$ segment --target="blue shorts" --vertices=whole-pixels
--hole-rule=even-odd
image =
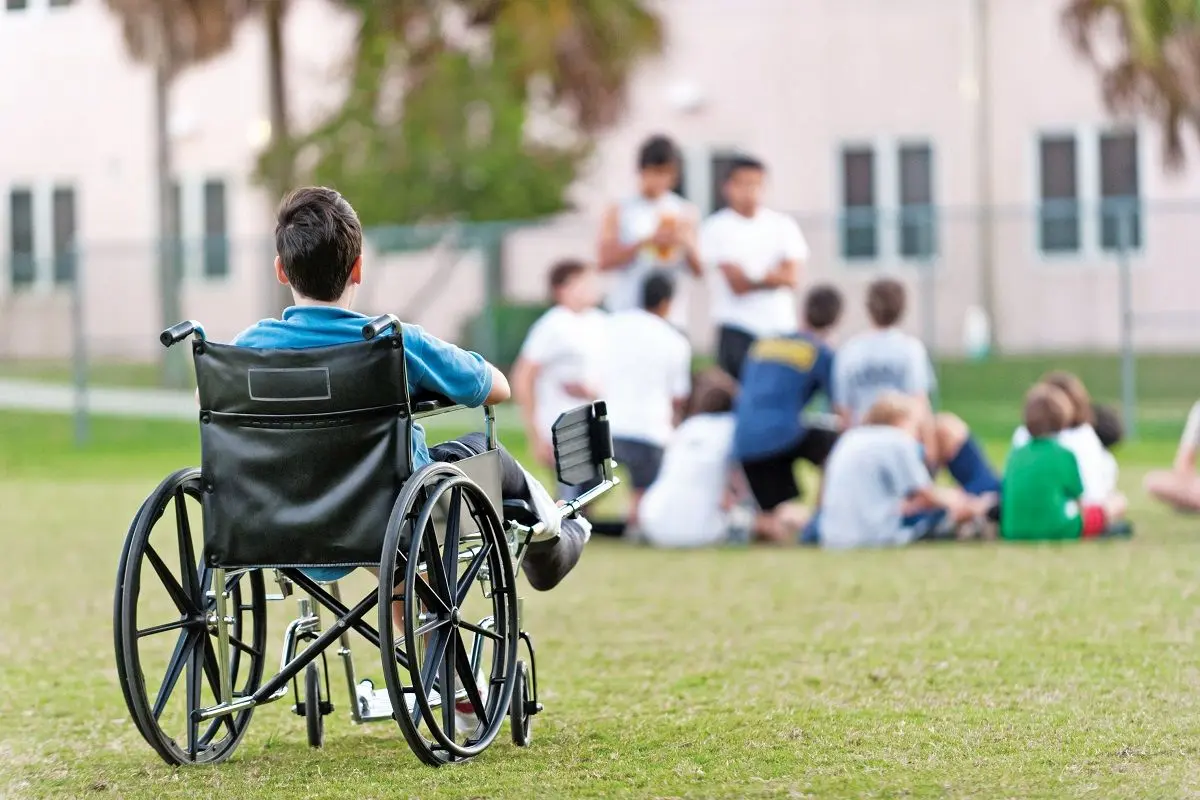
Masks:
[[[902,519],[902,526],[909,534],[908,541],[915,541],[932,537],[933,535],[945,521],[947,513],[945,509],[932,509],[907,516]],[[816,546],[820,544],[820,513],[818,510],[801,532],[799,542],[803,545]]]

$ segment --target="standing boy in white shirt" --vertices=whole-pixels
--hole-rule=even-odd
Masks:
[[[551,433],[553,424],[562,413],[599,398],[605,331],[605,315],[596,308],[597,294],[595,271],[580,260],[565,260],[556,264],[550,272],[549,286],[555,305],[534,324],[528,333],[513,371],[513,393],[521,408],[530,445],[537,459],[545,466],[554,467]],[[563,499],[572,499],[588,487],[559,487]]]
[[[808,246],[795,220],[785,214],[760,206],[766,167],[759,161],[747,156],[734,161],[722,188],[728,206],[709,217],[702,226],[699,239],[701,257],[706,267],[716,273],[712,278],[713,311],[718,327],[718,365],[737,379],[746,355],[755,339],[793,334],[798,328],[796,294],[802,262],[808,257]]]
[[[674,282],[667,273],[651,273],[642,286],[640,308],[610,315],[607,328],[606,364],[603,380],[616,462],[629,471],[633,492],[626,530],[636,527],[641,497],[658,475],[665,447],[690,391],[691,349],[686,337],[669,322],[674,292]]]
[[[638,153],[638,192],[607,209],[602,222],[598,243],[598,262],[600,270],[612,275],[605,303],[606,310],[616,313],[640,308],[642,283],[651,272],[666,270],[675,278],[676,290],[670,321],[682,330],[687,326],[687,285],[692,276],[700,276],[702,266],[694,243],[699,214],[694,206],[672,190],[679,180],[680,158],[678,149],[671,139],[658,135],[645,140]]]

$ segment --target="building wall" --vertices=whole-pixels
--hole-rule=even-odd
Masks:
[[[809,280],[832,280],[852,294],[848,326],[863,324],[857,293],[881,269],[906,277],[914,289],[909,325],[945,351],[959,348],[966,309],[980,300],[982,267],[976,57],[976,3],[963,0],[667,0],[667,51],[641,68],[630,90],[628,115],[601,142],[595,157],[571,193],[577,211],[512,235],[505,248],[507,289],[517,297],[541,298],[546,268],[558,256],[592,254],[597,220],[607,202],[633,190],[633,154],[646,134],[667,131],[685,146],[689,191],[705,204],[711,152],[735,147],[759,155],[770,166],[769,204],[797,213],[812,248]],[[143,356],[153,352],[157,318],[152,92],[150,70],[126,59],[119,29],[100,0],[49,10],[45,0],[30,0],[30,10],[0,14],[0,75],[0,117],[0,199],[14,186],[34,186],[43,230],[52,186],[75,186],[78,239],[83,250],[84,315],[94,349],[102,354]],[[1098,248],[1094,211],[1084,213],[1084,246],[1078,255],[1048,258],[1037,249],[1038,133],[1077,131],[1083,199],[1096,199],[1096,134],[1113,125],[1100,104],[1095,76],[1068,51],[1060,35],[1057,0],[989,0],[992,262],[997,278],[996,327],[1007,350],[1111,348],[1118,342],[1120,284],[1112,255]],[[204,321],[212,336],[229,336],[262,312],[270,279],[270,199],[249,177],[266,135],[265,38],[259,25],[244,26],[231,53],[182,74],[172,93],[176,171],[190,198],[207,178],[226,181],[231,259],[229,276],[213,280],[188,273],[184,311]],[[1132,292],[1138,311],[1186,310],[1200,277],[1186,262],[1197,234],[1189,218],[1200,206],[1197,171],[1167,174],[1159,157],[1157,131],[1139,124],[1141,194],[1147,205],[1143,248],[1133,257]],[[473,253],[461,264],[443,251],[412,256],[370,257],[361,299],[364,309],[408,311],[431,330],[452,338],[482,300],[482,267]],[[322,0],[297,0],[288,21],[290,97],[300,126],[338,101],[355,20]],[[898,256],[896,244],[896,148],[907,141],[932,144],[934,202],[939,206],[934,280]],[[49,283],[15,294],[5,278],[0,281],[0,357],[65,354],[69,346],[69,292]],[[839,243],[840,149],[848,144],[873,146],[881,217],[881,257],[865,263],[844,260]],[[1145,325],[1138,340],[1148,346],[1196,346],[1200,329]],[[693,334],[701,345],[711,340],[703,290],[694,294]],[[413,286],[424,287],[453,261],[456,265],[444,291],[411,296]],[[0,203],[0,253],[8,253],[8,201]],[[674,102],[690,92],[701,99],[697,109],[682,109]]]

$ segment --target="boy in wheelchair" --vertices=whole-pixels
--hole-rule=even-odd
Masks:
[[[362,229],[355,211],[338,192],[320,186],[296,190],[280,204],[275,233],[277,255],[274,266],[278,280],[291,288],[295,304],[284,311],[281,319],[264,319],[240,333],[232,342],[236,346],[261,349],[318,347],[362,341],[362,328],[369,318],[350,309],[362,275]],[[503,373],[476,353],[466,351],[432,336],[418,326],[402,325],[410,394],[439,394],[458,404],[473,408],[502,402],[510,398],[510,387]],[[502,447],[500,448],[502,500],[524,502],[544,524],[547,538],[531,543],[521,565],[532,588],[542,591],[555,587],[577,563],[591,532],[584,518],[561,519],[550,493]],[[414,470],[433,462],[451,462],[483,453],[487,449],[484,434],[474,433],[428,448],[422,429],[414,425],[412,444]],[[315,580],[335,581],[351,571],[343,568],[313,568],[305,571]]]

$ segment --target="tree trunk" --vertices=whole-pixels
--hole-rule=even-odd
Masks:
[[[169,125],[172,72],[166,47],[165,27],[167,23],[165,17],[156,20],[157,52],[154,65],[154,100],[155,171],[158,207],[158,253],[161,320],[164,329],[181,321],[183,317],[181,297],[182,265],[179,261],[180,245],[179,218],[173,186],[173,167]],[[183,388],[188,384],[187,347],[176,346],[164,352],[161,364],[163,385],[175,388]]]
[[[268,62],[267,66],[271,143],[271,166],[268,177],[268,187],[273,196],[271,202],[276,203],[295,187],[295,161],[287,103],[286,60],[284,30],[284,0],[265,0],[264,19],[268,48]],[[267,272],[269,284],[267,290],[268,316],[277,316],[293,302],[290,288],[279,284],[272,270]]]

